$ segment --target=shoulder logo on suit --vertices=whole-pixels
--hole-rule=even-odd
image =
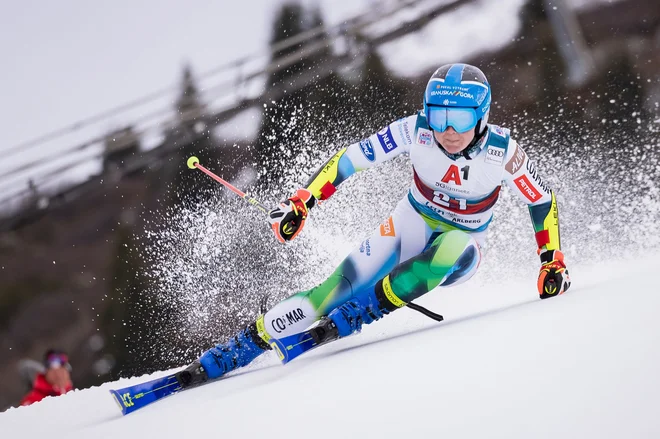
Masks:
[[[504,129],[499,126],[495,125],[492,125],[493,129],[492,131],[499,136],[505,138],[507,137],[509,133],[508,130]]]
[[[433,142],[433,136],[431,131],[423,128],[419,128],[417,134],[416,142],[421,145],[426,146],[431,146]]]
[[[400,137],[405,143],[407,145],[413,144],[412,143],[412,141],[409,128],[409,125],[405,118],[398,121],[397,126]]]
[[[373,148],[372,142],[368,139],[365,139],[361,141],[360,140],[359,145],[361,150],[364,156],[372,163],[375,159],[375,154]]]
[[[395,143],[389,126],[388,126],[377,132],[377,137],[385,153],[387,153],[391,151],[397,147],[397,144]]]
[[[514,175],[519,170],[520,170],[525,161],[527,157],[523,149],[515,142],[515,151],[512,157],[506,165],[505,168],[509,174]]]

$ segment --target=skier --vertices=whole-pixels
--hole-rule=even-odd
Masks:
[[[554,194],[541,178],[526,152],[510,136],[509,130],[487,123],[491,101],[491,88],[483,72],[474,66],[463,64],[451,64],[440,67],[429,80],[424,93],[423,110],[417,114],[395,121],[371,136],[342,149],[321,166],[304,187],[270,211],[268,220],[276,238],[283,243],[296,238],[303,228],[308,214],[318,201],[330,198],[341,183],[357,171],[372,167],[404,153],[409,155],[414,177],[408,194],[399,202],[394,211],[361,245],[350,253],[329,278],[315,288],[299,292],[280,302],[227,342],[205,352],[199,360],[185,370],[180,380],[183,387],[218,377],[247,364],[271,347],[271,338],[277,339],[303,331],[319,320],[321,343],[360,331],[362,324],[368,324],[401,307],[439,286],[446,287],[465,282],[474,275],[480,263],[483,243],[503,181],[529,206],[541,263],[537,286],[541,300],[561,294],[569,288],[570,281],[560,246],[557,202]]]

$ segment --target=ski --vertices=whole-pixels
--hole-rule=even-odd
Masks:
[[[175,375],[170,375],[157,379],[116,390],[109,390],[120,407],[124,416],[167,396],[183,390]]]
[[[277,354],[281,362],[285,364],[289,362],[308,351],[339,338],[335,324],[328,318],[323,318],[318,325],[308,330],[278,339],[270,339],[270,345]]]
[[[192,387],[202,384],[208,381],[206,374],[201,366],[198,362],[194,362],[186,368],[177,373],[153,380],[124,388],[115,390],[111,388],[110,392],[120,407],[123,415],[126,415],[146,406],[163,398],[186,389]]]
[[[124,416],[168,396],[209,381],[205,371],[199,362],[194,362],[186,368],[174,374],[124,388],[110,391],[120,408]],[[271,339],[270,344],[284,365],[285,364],[310,350],[339,338],[335,323],[327,317],[320,320],[316,326],[308,330],[279,339]]]

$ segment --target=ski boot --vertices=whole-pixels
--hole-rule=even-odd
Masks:
[[[400,306],[395,305],[387,298],[383,292],[383,286],[384,282],[380,281],[374,286],[360,292],[357,296],[331,311],[328,316],[323,318],[319,326],[324,333],[325,337],[335,336],[337,338],[345,337],[356,332],[360,332],[363,324],[369,324],[382,318]],[[389,281],[386,276],[387,282],[387,287],[389,287]],[[323,320],[330,320],[332,324]]]
[[[199,361],[195,361],[190,365],[183,370],[175,374],[175,376],[179,384],[183,389],[199,385],[204,383],[209,380],[209,378],[205,370],[201,365]]]
[[[226,344],[219,344],[202,354],[198,362],[202,370],[201,374],[205,375],[207,379],[215,379],[220,377],[231,371],[248,364],[264,352],[272,349],[269,345],[259,334],[256,323],[253,323],[233,337]],[[193,381],[198,381],[203,378],[192,373],[193,377]]]

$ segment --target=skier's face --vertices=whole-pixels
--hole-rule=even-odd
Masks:
[[[435,140],[450,154],[457,154],[464,150],[472,141],[474,137],[474,130],[469,130],[463,133],[456,132],[453,127],[449,126],[444,132],[434,131]]]

